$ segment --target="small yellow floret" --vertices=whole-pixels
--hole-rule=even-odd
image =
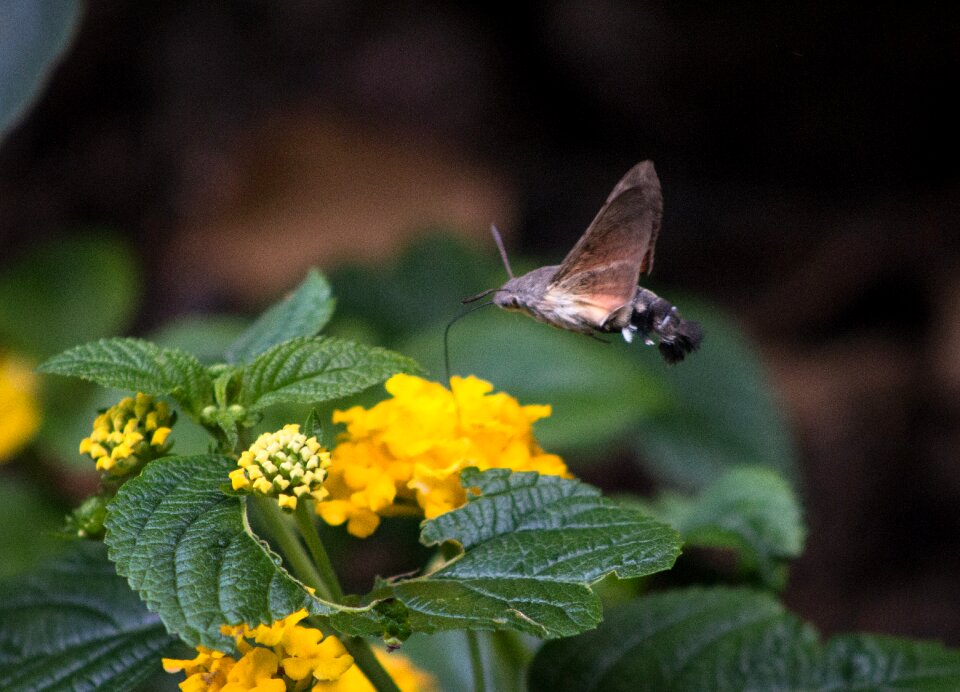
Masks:
[[[125,397],[117,404],[95,418],[90,436],[81,441],[79,448],[81,454],[86,454],[96,461],[98,470],[109,472],[113,476],[121,476],[128,473],[154,458],[165,454],[169,449],[168,437],[173,420],[165,402],[158,402],[148,395],[138,393],[135,398]]]
[[[320,446],[315,437],[308,438],[300,432],[299,424],[288,424],[277,432],[261,434],[250,448],[241,453],[237,463],[239,467],[230,474],[234,489],[255,491],[260,494],[277,498],[279,506],[286,511],[294,511],[298,505],[298,498],[308,495],[316,499],[322,499],[328,492],[322,487],[326,477],[326,469],[331,463],[330,454]],[[240,481],[241,476],[246,482]]]

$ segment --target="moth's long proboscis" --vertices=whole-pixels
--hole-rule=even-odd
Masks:
[[[447,325],[444,332],[444,364],[447,384],[449,384],[451,379],[451,375],[449,355],[449,332],[452,326],[463,317],[482,308],[494,305],[493,301],[476,306],[474,306],[453,318]],[[499,289],[493,289],[471,299],[476,300]]]

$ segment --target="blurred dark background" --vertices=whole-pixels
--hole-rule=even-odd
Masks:
[[[0,262],[11,261],[37,242],[89,227],[115,228],[134,244],[145,272],[146,297],[136,330],[143,332],[187,312],[254,308],[291,286],[309,265],[390,258],[418,229],[437,224],[462,230],[493,249],[485,230],[495,220],[516,252],[557,261],[576,240],[616,180],[638,159],[654,159],[663,184],[665,209],[655,280],[720,305],[739,319],[772,377],[802,452],[803,492],[810,532],[805,555],[794,566],[785,600],[825,633],[860,630],[938,638],[960,645],[960,244],[960,176],[956,162],[960,23],[934,3],[887,3],[859,11],[845,4],[809,1],[783,6],[733,2],[714,6],[617,0],[483,4],[330,2],[128,3],[90,2],[71,48],[33,109],[0,146]]]

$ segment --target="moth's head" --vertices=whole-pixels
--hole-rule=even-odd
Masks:
[[[493,296],[493,303],[499,307],[508,310],[520,310],[520,301],[516,284],[518,279],[509,279],[504,286],[496,291]]]

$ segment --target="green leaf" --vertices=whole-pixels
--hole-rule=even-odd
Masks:
[[[247,326],[247,321],[233,315],[192,315],[175,319],[149,335],[149,340],[163,347],[180,349],[194,355],[202,364],[211,365],[224,362],[224,353],[230,344],[234,342]]]
[[[0,342],[38,357],[47,357],[76,344],[114,335],[126,329],[133,318],[140,291],[140,282],[136,264],[128,245],[117,236],[102,232],[59,238],[31,250],[0,272]]]
[[[413,239],[391,266],[342,266],[332,273],[331,278],[338,300],[338,322],[343,318],[373,323],[377,332],[375,342],[393,344],[398,337],[421,332],[426,325],[444,325],[461,309],[460,300],[492,286],[491,277],[503,283],[503,270],[496,259],[497,253],[492,242],[481,250],[450,232],[430,232]]]
[[[0,583],[0,679],[5,690],[131,690],[161,669],[160,657],[176,655],[181,644],[167,632],[159,618],[150,612],[108,562],[102,545],[91,542],[76,542],[66,553],[33,572]]]
[[[606,691],[759,690],[884,690],[888,689],[953,690],[960,686],[960,652],[947,650],[939,644],[865,635],[838,637],[821,646],[814,629],[786,610],[771,595],[742,589],[693,589],[665,592],[640,598],[610,613],[597,631],[544,645],[532,664],[529,677],[529,689],[556,692],[602,690]]]
[[[325,277],[313,268],[296,291],[268,309],[233,342],[226,352],[227,361],[233,363],[249,362],[271,347],[297,337],[309,337],[318,334],[329,320],[333,312],[335,301],[331,296],[330,286]]]
[[[551,417],[536,422],[536,437],[543,447],[551,451],[580,451],[596,455],[596,448],[623,439],[632,434],[641,420],[652,415],[666,403],[664,387],[655,374],[663,365],[654,363],[649,367],[639,366],[627,350],[611,344],[604,344],[583,335],[562,331],[537,322],[523,315],[509,314],[491,308],[468,316],[454,325],[449,332],[450,361],[452,373],[475,374],[514,396],[523,404],[548,403],[553,407]],[[409,354],[442,381],[444,377],[443,328],[438,326],[399,346],[399,350]]]
[[[244,370],[243,402],[250,410],[258,410],[274,404],[291,403],[313,404],[357,393],[400,372],[414,373],[419,371],[419,366],[410,359],[390,351],[329,337],[302,337],[276,345],[258,357]]]
[[[516,629],[545,638],[566,636],[595,627],[601,616],[599,600],[588,586],[612,572],[624,578],[642,576],[670,568],[679,553],[679,538],[673,530],[637,511],[603,498],[597,489],[574,480],[494,469],[481,473],[471,468],[462,473],[462,483],[481,492],[463,507],[425,522],[420,540],[427,545],[456,540],[466,551],[429,576],[384,586],[373,595],[378,599],[394,597],[406,605],[410,628],[427,633],[449,629]]]
[[[648,368],[658,364],[657,379],[666,391],[665,405],[636,422],[634,437],[635,446],[648,469],[664,480],[686,489],[702,488],[733,467],[759,465],[775,469],[793,483],[797,480],[796,454],[779,405],[761,367],[754,348],[748,344],[733,322],[719,315],[717,308],[671,296],[678,301],[684,316],[702,322],[706,338],[700,350],[675,367],[663,367],[654,349],[633,348],[635,361]]]
[[[0,535],[0,577],[6,577],[25,570],[62,547],[62,542],[55,534],[63,525],[65,510],[52,504],[50,498],[43,493],[38,484],[19,479],[14,476],[4,475],[0,484],[0,526],[4,527]]]
[[[68,47],[81,17],[84,3],[73,0],[64,0],[53,3],[38,3],[27,0],[7,0],[4,4],[4,16],[0,26],[0,139],[19,121],[42,90],[49,74]]]
[[[195,412],[211,401],[212,381],[203,365],[192,355],[176,349],[161,348],[151,342],[130,338],[114,338],[77,346],[46,361],[37,369],[41,372],[81,378],[95,382],[102,386],[141,392],[155,396],[169,395],[191,412]]]
[[[728,471],[696,497],[689,498],[671,494],[663,496],[655,503],[643,505],[654,517],[671,525],[680,532],[686,545],[736,549],[740,552],[743,570],[758,572],[766,586],[777,588],[784,587],[783,561],[801,556],[806,532],[798,499],[784,478],[774,470],[762,467],[745,467]]]
[[[220,625],[245,622],[251,624],[270,623],[306,606],[319,613],[324,609],[280,565],[280,558],[254,535],[246,519],[243,499],[220,491],[237,462],[225,456],[168,457],[148,464],[140,476],[125,483],[108,509],[106,540],[112,560],[153,612],[157,612],[167,627],[192,645],[199,643],[229,651],[232,641],[219,633]]]

